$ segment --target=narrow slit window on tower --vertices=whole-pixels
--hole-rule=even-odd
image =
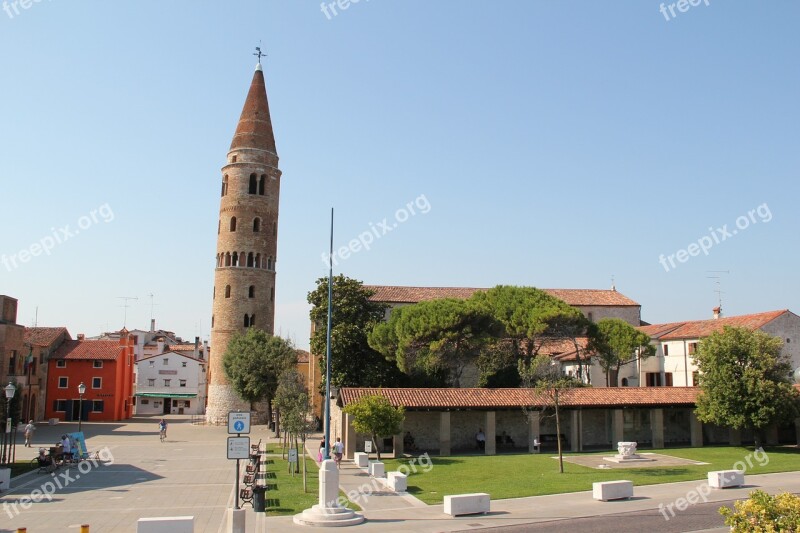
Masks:
[[[255,326],[255,316],[254,314],[250,316],[250,325],[251,327]]]
[[[271,287],[270,292],[270,301],[274,301],[275,290],[274,287]]]
[[[248,297],[250,298],[254,298],[255,296],[255,286],[251,285],[249,288],[248,293]]]
[[[260,218],[256,217],[253,222],[253,232],[260,232],[261,221]]]
[[[252,174],[250,175],[249,184],[249,194],[256,194],[258,185],[257,182],[257,176],[256,174]]]
[[[244,327],[246,328],[250,326],[250,319],[248,314],[245,314],[244,317]]]
[[[220,234],[221,230],[221,221],[222,220],[218,221],[218,234]]]
[[[273,261],[272,257],[269,257],[267,263],[267,268],[268,270],[272,270],[273,266]]]
[[[228,176],[224,175],[222,183],[221,194],[221,196],[225,196],[227,195],[228,185]]]
[[[258,194],[263,196],[265,193],[265,191],[266,175],[261,175],[259,182],[258,193]]]
[[[231,163],[236,163],[237,161],[237,155],[232,155],[231,159]]]
[[[231,291],[231,287],[230,285],[226,285],[225,292],[225,298],[230,298]]]
[[[236,217],[231,217],[230,222],[230,230],[231,232],[235,232],[236,230]]]

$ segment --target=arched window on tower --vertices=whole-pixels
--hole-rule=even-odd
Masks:
[[[250,326],[250,318],[248,314],[245,314],[244,317],[244,327],[246,328]]]
[[[267,176],[262,174],[259,181],[258,194],[263,196],[265,193],[266,177]]]
[[[212,293],[212,299],[215,299],[215,286],[213,286]]]
[[[261,222],[260,218],[256,217],[253,222],[253,232],[260,232]]]
[[[227,252],[225,255],[225,261],[224,265],[227,267],[231,266],[232,262],[231,260],[231,256],[230,252]]]
[[[255,268],[261,268],[261,258],[260,253],[258,254],[256,254],[255,263]]]
[[[221,221],[222,220],[218,221],[218,234],[220,234],[221,230]]]
[[[252,174],[250,175],[249,184],[249,194],[256,194],[258,185],[257,180],[257,176],[256,174]]]
[[[272,270],[273,266],[273,262],[272,257],[269,257],[267,263],[267,268],[268,270]]]
[[[228,185],[228,176],[224,175],[222,183],[221,194],[223,197],[227,195]]]
[[[252,284],[249,288],[248,293],[248,297],[251,298],[255,298],[255,286],[253,285]]]
[[[239,266],[239,256],[238,252],[234,252],[232,256],[232,262],[231,266],[235,267]]]
[[[231,289],[230,285],[226,285],[225,292],[225,298],[230,298],[231,290]]]
[[[231,217],[230,222],[230,226],[229,228],[231,233],[236,231],[236,223],[237,225],[236,217]]]
[[[250,316],[250,327],[256,326],[255,325],[255,316],[254,314]]]
[[[211,327],[213,328],[214,326],[214,315],[212,315]]]
[[[270,290],[270,301],[274,301],[275,290],[273,285]]]
[[[253,252],[250,252],[247,257],[247,267],[251,267],[250,268],[254,267],[254,256]]]

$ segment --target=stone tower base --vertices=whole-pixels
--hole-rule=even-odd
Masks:
[[[226,425],[229,411],[250,411],[250,403],[240,399],[231,385],[227,384],[222,385],[216,384],[209,385],[206,415],[207,423],[214,425]],[[259,423],[255,419],[252,423]]]

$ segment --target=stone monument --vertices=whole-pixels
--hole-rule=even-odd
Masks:
[[[338,504],[339,481],[339,472],[334,461],[329,459],[322,462],[319,473],[319,503],[294,516],[293,521],[298,525],[335,527],[357,525],[364,521],[363,515],[358,514],[351,510]]]
[[[624,463],[647,462],[654,461],[654,459],[643,457],[637,454],[637,442],[618,442],[618,454],[612,457],[603,457],[604,460],[620,464]]]

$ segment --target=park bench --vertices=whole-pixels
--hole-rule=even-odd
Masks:
[[[243,504],[246,503],[250,503],[251,506],[253,506],[253,492],[251,488],[241,488],[240,491],[239,497]]]
[[[260,445],[262,441],[261,439],[260,439],[257,444],[255,444],[251,445],[251,454],[258,454],[260,451]]]
[[[490,512],[490,496],[486,493],[470,493],[472,494],[450,495],[444,496],[444,513],[455,517],[456,516],[474,514],[482,514]]]
[[[605,501],[633,498],[633,482],[626,480],[618,480],[616,481],[597,482],[593,483],[593,498],[596,500]]]
[[[254,483],[255,479],[255,475],[245,475],[243,479],[243,483],[248,486],[252,486]]]

